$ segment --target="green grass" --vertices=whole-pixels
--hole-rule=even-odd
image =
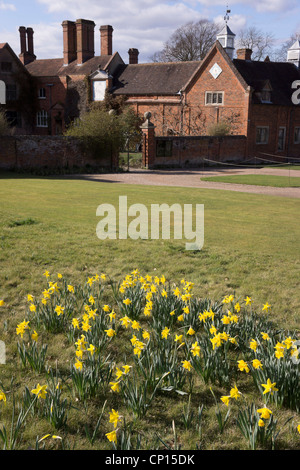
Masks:
[[[300,170],[300,165],[294,164],[283,165],[285,164],[281,165],[274,165],[274,167],[271,166],[271,165],[264,168],[272,168],[283,169],[296,170]]]
[[[299,329],[299,255],[300,244],[298,216],[300,200],[225,191],[111,184],[73,179],[16,177],[12,174],[2,174],[0,181],[0,229],[0,298],[6,302],[0,311],[0,338],[7,345],[7,364],[0,367],[0,380],[8,389],[11,376],[15,376],[16,392],[20,395],[24,385],[35,386],[37,382],[43,383],[44,378],[36,373],[21,369],[17,358],[15,330],[17,323],[24,320],[28,293],[40,297],[45,284],[44,270],[49,270],[54,280],[60,272],[72,282],[84,283],[89,275],[103,272],[116,281],[121,281],[126,274],[137,268],[144,274],[165,275],[170,282],[179,283],[183,277],[195,283],[195,292],[202,298],[221,299],[225,294],[233,293],[242,300],[248,295],[252,297],[254,306],[260,313],[263,304],[268,301],[272,306],[270,317],[279,327],[289,330]],[[96,236],[96,226],[99,220],[96,216],[97,205],[108,203],[118,207],[119,195],[128,195],[128,204],[143,203],[149,208],[152,203],[204,204],[205,220],[205,236],[203,250],[188,253],[184,247],[184,240],[99,240]],[[194,434],[180,425],[183,405],[187,402],[187,398],[178,399],[177,395],[157,400],[145,420],[140,420],[133,426],[147,430],[147,437],[158,433],[169,442],[173,440],[172,420],[176,418],[176,431],[186,449],[195,439]],[[205,448],[245,448],[245,443],[231,425],[223,435],[218,436],[214,412],[214,403],[210,392],[200,382],[193,397],[193,410],[195,414],[199,404],[206,403],[208,423],[203,444]],[[71,411],[68,425],[73,444],[78,448],[90,448],[83,431],[86,422],[93,429],[103,404],[96,400],[85,409],[78,402]],[[67,371],[74,352],[62,334],[52,338],[50,334],[43,334],[47,342],[50,361]],[[23,447],[35,441],[35,437],[51,432],[44,422],[32,420],[24,432]],[[289,435],[280,445],[284,447],[300,448],[295,434]],[[110,407],[122,406],[110,396]],[[0,420],[9,419],[9,405]],[[213,388],[218,395],[227,392],[219,388]],[[290,416],[289,411],[281,410],[284,417]],[[250,395],[254,393],[250,386]]]
[[[298,177],[281,176],[273,175],[259,175],[252,174],[248,175],[234,175],[222,176],[208,177],[200,178],[204,181],[208,181],[221,182],[233,184],[241,184],[262,186],[281,187],[300,187],[300,181]]]
[[[101,269],[116,278],[136,267],[151,273],[163,271],[166,276],[175,280],[187,274],[199,287],[200,295],[218,297],[228,292],[236,291],[241,296],[251,293],[259,304],[267,300],[276,306],[275,314],[279,321],[295,325],[300,306],[296,280],[298,276],[299,262],[297,256],[299,252],[299,200],[219,191],[193,189],[109,184],[96,182],[64,179],[12,178],[0,180],[0,199],[5,202],[0,209],[1,222],[0,253],[1,270],[0,274],[1,296],[13,305],[19,306],[28,291],[39,289],[41,272],[47,267],[51,272],[63,271],[76,277]],[[119,195],[128,195],[128,206],[136,202],[149,204],[166,202],[170,205],[179,201],[186,204],[204,204],[205,220],[204,248],[197,252],[187,252],[183,240],[99,240],[96,236],[96,226],[100,219],[95,216],[98,204],[109,203],[118,207]],[[35,224],[15,225],[15,221],[33,220]]]
[[[282,176],[270,175],[254,175],[232,175],[224,176],[206,177],[200,178],[204,181],[209,181],[236,184],[255,185],[260,186],[283,187],[300,187],[300,179],[297,177]]]

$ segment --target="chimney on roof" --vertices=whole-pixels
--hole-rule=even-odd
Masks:
[[[64,65],[68,65],[72,61],[76,60],[77,56],[77,40],[76,25],[74,21],[69,21],[65,20],[62,24],[63,30],[63,49],[64,61]]]
[[[113,27],[109,25],[104,25],[100,27],[101,45],[101,55],[112,55],[112,43]]]
[[[138,49],[134,48],[130,48],[128,51],[129,57],[129,64],[138,64],[138,57],[139,53]]]
[[[20,26],[22,27],[19,27],[20,39],[20,47],[21,51],[19,55],[21,61],[25,66],[29,63],[35,61],[36,57],[34,53],[34,49],[33,36],[34,32],[32,28],[25,28],[24,26]]]
[[[252,50],[248,48],[242,48],[237,50],[237,59],[251,61]]]
[[[94,32],[95,24],[93,21],[82,19],[77,19],[76,22],[76,31],[77,53],[77,64],[80,65],[89,59],[94,57],[95,52],[94,43]]]

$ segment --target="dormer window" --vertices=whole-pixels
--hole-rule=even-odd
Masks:
[[[257,93],[262,103],[271,103],[272,101],[272,92],[273,90],[269,79],[264,81],[260,82],[257,91]]]
[[[263,91],[262,89],[261,97],[261,101],[265,103],[271,103],[271,91],[266,89],[264,89]]]
[[[93,101],[103,101],[105,97],[105,94],[107,86],[107,81],[111,78],[106,72],[99,70],[90,75],[92,96],[91,97]]]

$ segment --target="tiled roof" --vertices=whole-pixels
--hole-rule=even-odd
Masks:
[[[176,94],[183,88],[201,64],[197,61],[192,61],[188,62],[151,63],[141,64],[136,64],[124,65],[119,67],[115,77],[113,93],[119,95],[123,94],[130,95],[172,95]]]
[[[36,60],[26,65],[27,70],[33,75],[41,77],[52,76],[80,75],[88,75],[96,70],[100,69],[104,70],[112,57],[112,56],[103,55],[101,56],[96,56],[88,60],[81,65],[77,65],[77,61],[74,61],[69,64],[65,66],[63,62],[63,58],[53,59],[46,59]]]
[[[271,100],[273,104],[282,105],[291,105],[291,96],[293,92],[291,85],[296,80],[300,80],[300,71],[294,64],[286,62],[272,62],[250,61],[238,59],[234,59],[233,63],[248,85],[252,87],[256,92],[260,92],[267,81],[270,83],[272,90],[272,96]],[[254,93],[253,102],[260,102],[259,98]]]

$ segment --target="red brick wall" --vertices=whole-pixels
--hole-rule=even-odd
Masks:
[[[260,158],[265,158],[270,160],[272,156],[276,157],[285,156],[296,157],[300,158],[300,144],[294,144],[294,133],[295,127],[300,127],[300,107],[287,107],[263,104],[259,105],[258,104],[251,107],[248,144],[248,152],[249,156],[254,156]],[[257,127],[261,126],[269,126],[269,138],[267,144],[260,144],[256,143],[256,137]],[[282,127],[286,127],[286,134],[285,145],[283,151],[278,150],[278,142],[279,128]]]
[[[232,122],[232,128],[231,133],[235,135],[247,135],[247,128],[249,101],[249,94],[243,87],[235,74],[230,68],[227,62],[217,49],[199,75],[192,87],[190,87],[186,97],[186,104],[189,110],[188,116],[191,121],[190,126],[186,118],[185,127],[188,135],[188,129],[193,125],[193,121],[198,114],[199,119],[202,123],[202,130],[201,134],[207,135],[209,126],[225,119],[227,119]],[[224,92],[224,105],[205,105],[205,91],[215,91]],[[221,67],[222,71],[215,80],[209,71],[216,62]]]
[[[152,146],[154,150],[154,156],[150,160],[152,163],[151,167],[175,166],[173,167],[195,166],[214,164],[214,162],[241,162],[246,159],[246,136],[240,136],[211,137],[207,136],[188,136],[184,137],[172,136],[167,137],[155,137]],[[169,156],[158,156],[157,147],[157,142],[167,141],[172,143],[172,154]]]
[[[73,138],[66,138],[59,136],[6,136],[0,138],[0,169],[9,170],[29,170],[48,169],[53,170],[69,168],[83,168],[88,165],[94,168],[100,169],[104,168],[109,169],[115,169],[118,165],[118,155],[108,155],[95,158],[91,155],[84,154],[77,139]]]
[[[47,111],[51,123],[50,128],[39,127],[35,126],[35,135],[48,135],[50,134],[55,135],[58,133],[57,122],[61,120],[62,132],[65,128],[64,111],[64,106],[66,101],[67,91],[67,82],[65,77],[40,77],[37,86],[37,94],[40,88],[45,88],[46,92],[46,98],[38,100],[39,105],[39,109]],[[49,86],[50,83],[53,86]]]

